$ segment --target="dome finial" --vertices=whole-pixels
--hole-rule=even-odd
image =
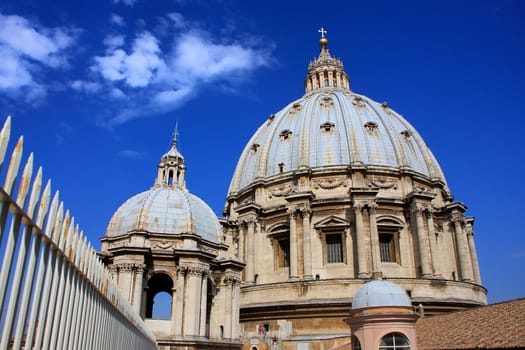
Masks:
[[[175,145],[177,144],[179,132],[178,134],[178,121],[176,121],[175,129],[174,130],[172,136],[173,137],[172,140],[172,144]]]
[[[327,32],[328,31],[323,28],[325,27],[322,27],[317,31],[322,34],[321,35],[320,44],[322,48],[326,48],[327,44],[328,44],[328,40],[325,36],[325,35]]]

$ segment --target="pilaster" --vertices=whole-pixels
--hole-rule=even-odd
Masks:
[[[289,206],[288,210],[290,225],[290,266],[289,279],[298,279],[298,267],[297,265],[298,261],[297,256],[298,258],[297,225],[296,221],[297,217],[297,211],[295,206]]]
[[[302,231],[303,239],[303,263],[304,279],[312,279],[312,265],[311,242],[311,219],[312,211],[309,205],[304,205],[301,209],[302,222],[303,232]]]

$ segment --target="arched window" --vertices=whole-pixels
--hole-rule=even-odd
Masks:
[[[148,280],[147,287],[148,285],[147,296],[146,313],[145,318],[163,319],[171,319],[171,312],[173,281],[166,273],[156,273]]]
[[[382,338],[379,343],[379,350],[410,350],[410,345],[409,341],[407,337],[400,333],[389,333]]]
[[[361,350],[361,345],[359,339],[355,336],[353,336],[353,339],[352,344],[353,350]]]

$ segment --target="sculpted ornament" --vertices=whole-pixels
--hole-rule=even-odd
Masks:
[[[294,103],[292,107],[289,112],[289,114],[294,114],[302,110],[302,105],[299,103]]]
[[[241,280],[241,279],[237,273],[226,272],[224,277],[223,282],[226,284],[240,284]]]
[[[354,98],[352,102],[355,106],[360,107],[364,107],[366,105],[365,101],[360,97],[358,96]]]
[[[321,99],[320,105],[325,108],[328,108],[334,105],[333,99],[331,97],[327,96],[326,96]]]
[[[272,196],[278,197],[282,197],[287,195],[291,193],[294,189],[294,186],[290,184],[286,184],[278,186],[269,189],[269,198],[272,198]]]
[[[368,183],[372,186],[381,188],[386,189],[393,187],[395,189],[397,189],[396,182],[391,180],[391,179],[379,177],[369,177],[371,178],[367,178]]]
[[[152,244],[152,248],[155,248],[165,250],[170,248],[175,247],[173,242],[169,242],[169,241],[164,240],[162,241],[153,241]]]
[[[456,224],[465,225],[465,217],[460,213],[453,213],[451,216],[451,221]]]
[[[340,177],[338,178],[323,178],[314,180],[314,188],[316,189],[320,188],[325,189],[331,189],[336,188],[342,186],[347,188],[347,184],[346,177]]]
[[[184,274],[188,274],[198,276],[206,275],[210,272],[209,266],[205,265],[206,264],[192,263],[182,263],[177,267],[177,271],[182,273]]]

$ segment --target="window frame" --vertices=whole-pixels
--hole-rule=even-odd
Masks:
[[[341,218],[334,216],[330,216],[318,222],[314,226],[322,243],[322,249],[323,265],[328,266],[334,266],[340,264],[349,265],[348,258],[347,235],[349,234],[350,226],[350,222]],[[328,253],[328,245],[327,236],[339,235],[341,244],[340,243],[341,251],[340,253],[341,257],[341,261],[333,262],[329,262]]]
[[[393,220],[392,218],[385,218],[377,220],[377,232],[379,245],[380,255],[380,259],[381,263],[392,264],[396,264],[401,265],[402,261],[401,257],[400,240],[401,232],[404,227],[402,223],[397,220]],[[386,236],[390,237],[389,238],[389,246],[388,250],[389,260],[385,259],[384,250],[382,246]]]
[[[335,264],[346,263],[346,252],[345,254],[346,249],[344,235],[344,231],[342,232],[338,230],[323,231],[323,258],[324,264]],[[329,238],[333,238],[335,237],[339,238],[339,256],[335,256],[340,261],[331,261],[331,249],[329,249]]]
[[[379,350],[411,350],[411,346],[409,338],[402,333],[400,332],[391,332],[387,334],[386,334],[379,340],[378,349]],[[392,337],[392,345],[387,345],[389,344],[382,345],[382,342],[387,342],[384,340],[388,340],[387,337]],[[396,344],[396,340],[402,341],[407,344]]]
[[[268,237],[271,239],[271,243],[273,248],[274,262],[274,271],[278,271],[290,268],[290,231],[289,227],[287,223],[280,223],[271,227],[268,233]]]

